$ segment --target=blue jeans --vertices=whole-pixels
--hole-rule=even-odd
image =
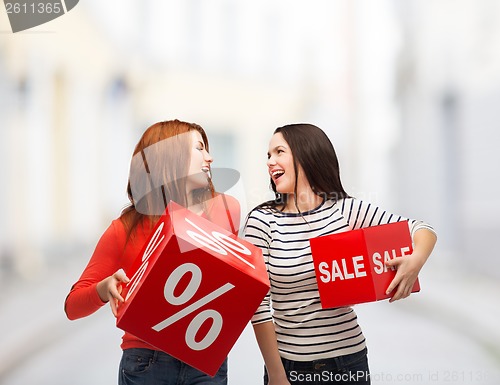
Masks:
[[[311,385],[334,384],[345,384],[368,385],[371,383],[367,356],[367,348],[359,352],[334,358],[309,361],[293,361],[282,358],[282,361],[287,374],[288,379],[291,385]],[[266,369],[264,375],[264,385],[268,385],[268,377]]]
[[[220,385],[218,384],[227,385],[227,359],[224,361],[219,370],[213,378],[206,374],[171,356],[161,351],[152,350],[140,348],[124,349],[119,368],[119,385]]]

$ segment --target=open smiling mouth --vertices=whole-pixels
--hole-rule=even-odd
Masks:
[[[273,180],[277,180],[278,179],[283,175],[284,175],[285,172],[282,170],[277,170],[273,172],[272,171],[271,177],[272,175]]]
[[[207,166],[203,166],[201,170],[210,178],[211,178],[211,172],[209,167]]]

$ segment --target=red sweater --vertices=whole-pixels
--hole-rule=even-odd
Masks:
[[[115,273],[120,268],[127,272],[151,235],[151,229],[147,220],[137,226],[133,237],[126,243],[127,234],[123,222],[118,218],[113,221],[100,238],[89,262],[78,281],[72,287],[65,301],[65,311],[68,318],[73,320],[87,316],[95,312],[105,304],[98,295],[96,287],[99,282]],[[227,195],[224,203],[223,195],[219,195],[210,201],[209,218],[212,222],[237,235],[240,221],[240,210],[238,201]],[[122,338],[121,349],[136,348],[141,348],[156,349],[129,333],[125,332]]]

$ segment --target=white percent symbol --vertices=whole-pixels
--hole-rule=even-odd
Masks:
[[[164,288],[164,297],[168,303],[178,306],[183,305],[193,298],[197,291],[202,281],[202,274],[201,270],[196,264],[190,263],[186,263],[177,267],[170,275],[167,279]],[[186,344],[193,350],[199,351],[207,348],[216,340],[220,333],[223,323],[223,319],[220,313],[212,309],[207,309],[198,313],[191,321],[186,330],[185,339]],[[234,288],[234,285],[227,283],[186,307],[151,328],[158,332],[181,319],[195,312],[206,304],[211,302],[225,293]],[[212,319],[212,324],[209,331],[200,341],[196,341],[196,335],[202,326],[208,319]],[[183,276],[188,273],[192,274],[190,280],[186,288],[178,295],[175,294],[175,290]]]
[[[187,230],[187,234],[194,240],[206,247],[220,254],[224,255],[231,254],[255,270],[255,266],[240,255],[240,254],[251,255],[251,251],[245,246],[236,240],[217,231],[213,231],[209,234],[187,218],[184,219],[192,226],[199,231],[199,233],[191,230]]]
[[[156,230],[145,249],[141,261],[141,265],[131,278],[129,282],[126,286],[129,288],[126,296],[125,301],[130,297],[137,287],[143,276],[147,268],[149,263],[149,259],[159,246],[165,238],[165,236],[162,232],[165,223],[161,222],[158,226]]]

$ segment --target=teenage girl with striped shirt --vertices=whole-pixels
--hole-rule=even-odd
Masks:
[[[414,245],[412,255],[392,260],[386,264],[397,269],[396,275],[386,291],[392,293],[391,302],[408,297],[420,270],[429,256],[436,241],[435,231],[428,224],[389,213],[371,204],[349,196],[341,184],[338,161],[332,143],[322,130],[310,124],[293,124],[276,129],[270,141],[267,164],[272,187],[277,199],[259,205],[249,213],[244,232],[246,239],[262,249],[272,287],[252,319],[255,335],[265,363],[264,384],[279,385],[342,383],[370,384],[370,379],[365,339],[358,323],[355,311],[350,307],[327,309],[321,307],[309,242],[311,238],[344,231],[407,220]]]

